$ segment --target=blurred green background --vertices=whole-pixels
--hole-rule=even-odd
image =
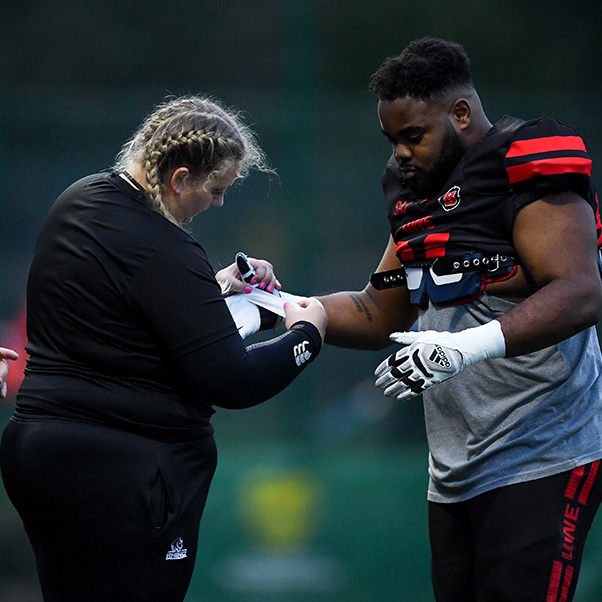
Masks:
[[[442,1],[411,2],[407,0],[360,2],[329,0],[188,1],[126,0],[54,1],[4,0],[0,14],[0,247],[2,252],[0,310],[2,345],[19,340],[17,318],[22,310],[27,272],[38,232],[50,204],[66,185],[86,174],[105,169],[145,114],[168,94],[209,93],[242,110],[258,134],[278,176],[255,175],[227,194],[225,208],[198,216],[192,227],[216,267],[229,264],[238,250],[273,261],[285,289],[302,295],[362,287],[381,256],[388,234],[379,179],[390,150],[379,131],[373,96],[366,91],[369,77],[387,56],[396,55],[414,38],[432,34],[462,42],[471,56],[474,78],[490,121],[508,113],[525,118],[550,115],[579,129],[597,166],[602,165],[602,114],[598,97],[602,91],[602,5],[596,0],[552,4],[542,0]],[[392,404],[373,388],[371,374],[384,354],[326,348],[317,363],[280,396],[259,407],[241,412],[218,411],[215,422],[220,461],[201,528],[200,552],[188,602],[294,601],[299,602],[431,601],[425,498],[427,459],[420,403]],[[32,556],[19,521],[0,486],[0,600],[39,602]],[[602,518],[592,528],[577,597],[580,602],[602,602]],[[0,427],[10,417],[12,397],[0,409]],[[593,175],[601,189],[599,166]]]

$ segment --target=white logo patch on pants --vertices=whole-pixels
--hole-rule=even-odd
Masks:
[[[166,560],[178,560],[183,559],[187,557],[187,550],[183,546],[183,542],[182,538],[178,538],[171,543],[171,549],[166,555]]]

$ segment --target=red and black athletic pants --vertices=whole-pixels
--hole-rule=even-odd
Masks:
[[[432,579],[436,602],[569,602],[573,599],[586,538],[602,497],[602,472],[600,460],[557,475],[497,489],[460,503],[429,503],[429,526],[432,556]]]

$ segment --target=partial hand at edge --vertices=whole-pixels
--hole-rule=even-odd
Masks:
[[[7,360],[16,360],[20,357],[16,352],[10,349],[6,348],[0,347],[0,397],[4,399],[7,395],[7,386],[6,379],[9,370],[9,366]]]

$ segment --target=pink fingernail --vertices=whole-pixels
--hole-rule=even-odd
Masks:
[[[271,286],[268,286],[267,291],[271,293],[273,290],[273,286],[269,285]]]
[[[259,288],[263,289],[266,286],[264,282],[262,282],[259,284]]]
[[[289,304],[290,303],[286,302],[283,304],[283,308],[286,308]]]
[[[252,287],[248,286],[246,286],[244,291],[245,293],[249,293],[253,290]]]
[[[254,278],[250,283],[252,285],[258,284],[257,283],[257,282]]]

